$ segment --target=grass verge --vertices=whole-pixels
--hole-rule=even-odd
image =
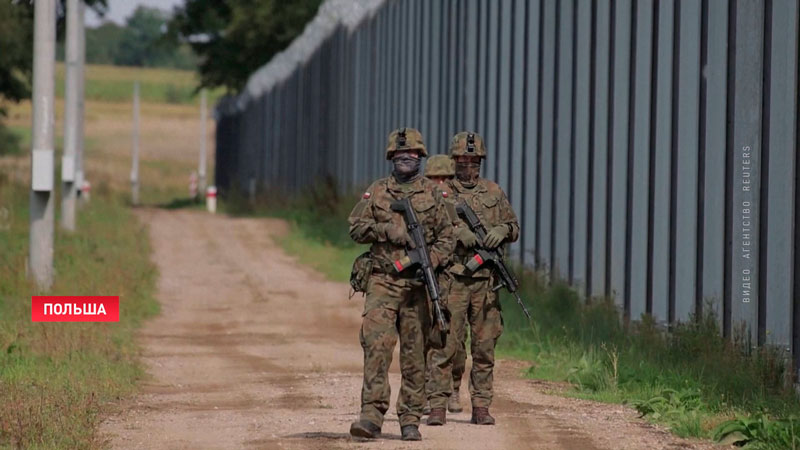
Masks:
[[[790,370],[783,355],[773,348],[750,350],[736,339],[732,342],[720,336],[716,318],[709,314],[675,326],[668,332],[662,329],[648,316],[629,324],[621,319],[613,302],[604,299],[586,305],[571,288],[561,283],[549,285],[533,273],[523,275],[523,293],[535,319],[531,326],[518,312],[512,298],[503,295],[506,329],[498,347],[501,354],[530,360],[533,364],[525,375],[532,378],[570,382],[573,387],[566,395],[606,402],[629,404],[651,421],[667,426],[678,436],[708,438],[753,448],[800,448],[800,404],[793,389],[785,383]]]
[[[57,231],[55,239],[55,283],[50,293],[56,295],[120,295],[120,323],[32,323],[30,317],[30,297],[35,290],[25,271],[28,248],[28,190],[23,186],[12,184],[4,173],[0,172],[0,406],[0,447],[21,448],[96,448],[105,445],[97,432],[99,413],[104,404],[133,392],[135,383],[143,374],[136,360],[136,349],[133,340],[135,330],[142,320],[159,310],[153,295],[157,273],[149,258],[150,250],[145,228],[137,222],[121,200],[108,193],[93,195],[91,204],[79,214],[77,233],[71,234]]]
[[[785,382],[789,369],[782,354],[772,349],[749,350],[737,340],[731,342],[720,335],[716,318],[707,316],[674,326],[670,332],[663,330],[648,316],[633,324],[623,321],[611,300],[598,300],[586,305],[576,292],[563,283],[548,283],[536,272],[521,271],[522,294],[534,318],[531,323],[527,322],[512,297],[502,294],[505,329],[498,346],[498,355],[531,361],[532,365],[523,375],[532,378],[570,383],[571,388],[557,394],[603,402],[629,404],[648,420],[668,427],[679,436],[705,438],[756,449],[800,448],[800,404],[795,393]],[[362,250],[351,243],[346,230],[346,217],[355,200],[348,201],[338,194],[332,183],[324,183],[298,199],[281,202],[259,199],[249,201],[234,193],[226,204],[227,211],[234,214],[268,215],[286,218],[293,224],[292,232],[283,243],[285,249],[338,281],[347,281],[353,258]]]

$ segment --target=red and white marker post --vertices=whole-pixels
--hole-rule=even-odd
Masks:
[[[207,210],[211,213],[215,213],[217,204],[217,190],[215,186],[209,186],[206,191],[206,198]]]
[[[81,197],[85,203],[88,203],[90,199],[91,184],[88,180],[84,180],[82,185],[81,188]]]

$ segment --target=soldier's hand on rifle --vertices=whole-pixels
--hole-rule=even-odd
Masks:
[[[491,229],[487,235],[486,235],[484,244],[489,248],[493,249],[499,246],[507,236],[509,232],[509,229],[507,225],[498,225]]]
[[[457,239],[467,248],[472,248],[476,246],[478,242],[478,238],[468,227],[464,226],[460,226],[457,228],[456,235]]]
[[[412,249],[415,248],[415,244],[408,233],[406,227],[392,224],[387,224],[386,231],[385,231],[387,240],[398,246],[407,246]]]

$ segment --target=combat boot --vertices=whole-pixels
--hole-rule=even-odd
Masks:
[[[489,413],[488,407],[473,407],[471,421],[472,424],[485,425],[495,425],[495,420]]]
[[[372,439],[380,435],[382,428],[373,423],[365,420],[359,420],[351,424],[350,430],[350,434],[355,437],[368,438]]]
[[[463,407],[460,403],[460,395],[458,390],[454,390],[448,400],[447,408],[449,412],[454,413],[459,413],[463,411]]]
[[[401,439],[404,441],[420,441],[422,438],[417,425],[406,425],[401,427]]]
[[[427,425],[432,426],[443,426],[446,422],[446,408],[432,408],[429,416],[427,420]]]
[[[431,401],[426,401],[426,402],[423,408],[423,415],[429,415],[431,411],[430,402]]]

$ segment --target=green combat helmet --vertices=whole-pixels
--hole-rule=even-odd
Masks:
[[[402,127],[391,132],[388,138],[386,150],[386,159],[391,160],[395,151],[402,150],[419,150],[421,156],[426,157],[427,153],[422,134],[417,130],[413,128]]]
[[[424,176],[429,177],[433,176],[444,177],[455,177],[455,165],[453,159],[446,155],[434,155],[428,159],[425,169]]]
[[[451,157],[466,155],[467,156],[477,156],[484,158],[487,156],[483,138],[476,133],[468,132],[459,132],[451,139],[449,151]]]

